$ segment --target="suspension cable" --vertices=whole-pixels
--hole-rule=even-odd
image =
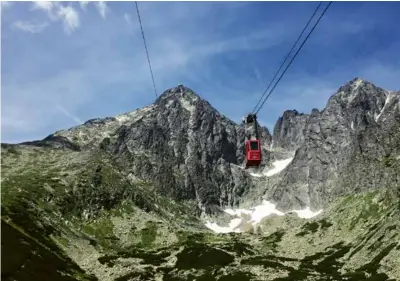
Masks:
[[[314,30],[332,3],[332,1],[331,0],[327,6],[320,16],[315,24],[310,31],[307,36],[302,43],[297,51],[294,56],[289,63],[282,74],[281,75],[278,80],[268,94],[258,109],[255,113],[255,114],[259,114],[258,113],[267,100],[282,78],[294,60]]]
[[[267,88],[264,92],[260,98],[258,102],[252,111],[252,113],[254,113],[260,103],[270,87],[271,87],[272,83],[275,79],[289,57],[293,51],[295,47],[304,33],[307,28],[314,17],[317,11],[320,7],[322,5],[322,1],[321,1],[315,10],[300,34],[289,52],[286,56],[284,60],[281,64],[279,68],[275,74],[273,78],[270,82]]]
[[[274,86],[266,97],[263,102],[260,106],[256,112],[256,114],[257,114],[265,103],[266,101],[272,93],[290,66],[308,39],[326,12],[332,3],[332,1],[330,1],[321,15],[318,19],[316,23],[311,30],[303,42],[286,68],[277,81]]]
[[[156,87],[153,73],[150,61],[149,54],[147,47],[147,46],[146,42],[143,28],[140,16],[140,14],[138,6],[137,1],[135,1],[136,8],[139,22],[141,29],[141,31],[143,39],[144,45],[146,52],[148,63],[151,75],[153,86],[156,97],[156,98],[158,97]]]

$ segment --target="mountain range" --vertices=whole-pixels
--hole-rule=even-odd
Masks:
[[[323,110],[313,109],[309,114],[287,109],[277,121],[271,134],[266,127],[260,126],[263,160],[258,169],[244,169],[244,126],[230,120],[192,90],[182,85],[167,90],[150,106],[116,116],[89,120],[81,125],[53,133],[44,139],[16,144],[2,144],[2,252],[11,258],[2,260],[2,279],[14,280],[124,280],[400,280],[400,99],[400,91],[389,91],[356,77],[341,87],[331,96]],[[249,224],[250,212],[236,212],[242,222],[239,233],[216,233],[205,226],[212,220],[224,226],[234,219],[228,210],[248,209],[267,203],[280,211]],[[311,218],[302,218],[289,211],[306,209],[319,215]]]

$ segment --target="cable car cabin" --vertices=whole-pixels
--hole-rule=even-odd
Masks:
[[[260,165],[261,161],[261,156],[260,141],[257,139],[253,140],[246,140],[245,146],[246,164],[246,169],[249,167],[257,167]]]

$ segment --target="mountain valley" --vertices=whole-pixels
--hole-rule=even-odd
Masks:
[[[260,127],[263,161],[258,169],[244,170],[244,126],[230,120],[192,90],[182,85],[167,90],[151,105],[134,111],[102,119],[92,119],[79,126],[55,132],[44,139],[16,144],[1,144],[2,242],[2,280],[103,280],[107,281],[150,280],[201,280],[205,281],[266,280],[282,281],[297,280],[400,280],[400,91],[388,91],[360,78],[355,78],[341,87],[331,96],[323,110],[313,109],[310,115],[287,109],[277,121],[272,133],[265,127]]]

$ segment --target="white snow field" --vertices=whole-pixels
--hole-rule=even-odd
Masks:
[[[243,225],[248,224],[255,226],[260,223],[262,219],[271,215],[274,214],[281,216],[290,213],[295,213],[301,218],[309,219],[318,215],[322,212],[322,209],[316,212],[311,211],[309,206],[302,210],[293,210],[286,213],[280,211],[276,209],[276,205],[268,201],[264,200],[262,204],[249,209],[229,209],[223,210],[227,213],[233,217],[230,222],[228,226],[223,227],[214,222],[208,221],[206,222],[205,226],[217,233],[242,232],[243,230]],[[253,176],[257,177],[261,177],[265,176],[269,177],[279,173],[287,167],[293,159],[293,157],[286,159],[280,160],[273,162],[273,168],[267,171],[260,174],[256,173],[249,173]]]
[[[322,212],[322,209],[316,212],[311,211],[309,207],[302,210],[294,210],[284,213],[276,209],[276,205],[268,201],[264,200],[261,205],[248,209],[229,209],[223,210],[234,217],[230,222],[228,226],[224,227],[220,226],[216,223],[208,221],[205,226],[217,233],[242,232],[243,230],[241,226],[246,223],[249,223],[255,226],[260,223],[262,219],[273,214],[277,215],[282,216],[286,214],[295,212],[301,218],[309,219],[318,215]]]
[[[279,173],[287,167],[293,159],[293,157],[291,158],[275,161],[273,163],[273,168],[261,174],[255,173],[251,173],[249,174],[256,177],[260,177],[265,176],[270,177],[274,175]]]

